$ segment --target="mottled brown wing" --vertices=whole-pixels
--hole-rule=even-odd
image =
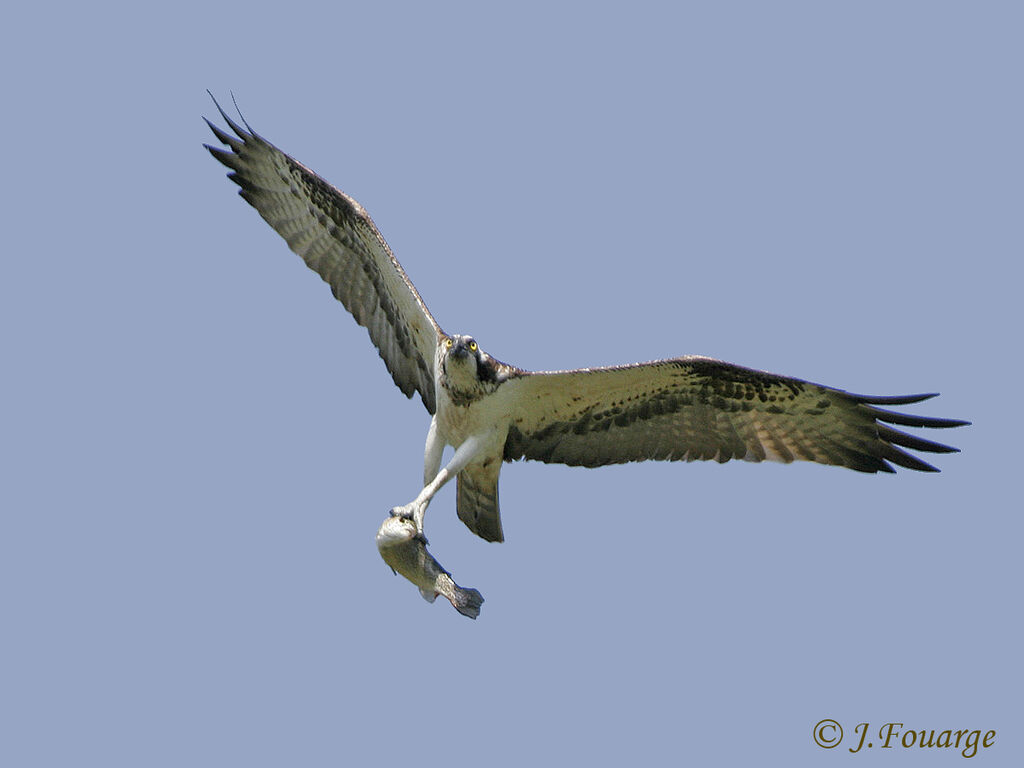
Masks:
[[[354,200],[259,136],[238,126],[216,105],[237,139],[206,120],[217,139],[230,149],[205,146],[215,158],[233,171],[227,176],[240,186],[240,194],[286,241],[291,249],[329,284],[333,292],[360,325],[365,326],[396,384],[408,398],[418,391],[429,413],[435,412],[434,356],[440,329],[366,211]]]
[[[642,460],[790,461],[803,460],[842,466],[864,472],[895,471],[890,463],[921,471],[938,471],[902,448],[935,453],[953,452],[957,449],[898,431],[888,425],[945,428],[968,424],[963,421],[912,416],[876,407],[918,402],[932,396],[870,397],[695,356],[618,367],[524,374],[504,384],[514,388],[517,407],[505,448],[505,460],[528,459],[589,467]]]
[[[493,457],[480,464],[471,464],[463,469],[458,475],[457,488],[457,510],[458,516],[472,532],[488,541],[500,542],[504,541],[499,511],[498,484],[501,462],[498,458]]]

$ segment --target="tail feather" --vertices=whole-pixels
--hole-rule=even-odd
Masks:
[[[500,457],[483,464],[472,464],[461,471],[458,476],[456,505],[458,516],[472,532],[488,541],[500,542],[504,540],[499,512],[498,493],[498,481],[501,465]]]

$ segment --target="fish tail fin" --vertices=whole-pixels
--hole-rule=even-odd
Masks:
[[[458,612],[472,619],[477,619],[484,599],[478,590],[458,587],[455,592],[451,602]]]

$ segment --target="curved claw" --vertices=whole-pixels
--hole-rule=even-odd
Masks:
[[[425,505],[418,505],[414,503],[393,508],[389,512],[390,516],[408,520],[414,523],[416,530],[416,535],[422,538],[424,529],[423,525],[425,509]]]

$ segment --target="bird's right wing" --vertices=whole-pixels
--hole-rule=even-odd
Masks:
[[[916,427],[949,428],[969,423],[958,420],[921,417],[875,407],[881,405],[904,405],[925,399],[931,395],[879,397],[857,395],[797,379],[746,368],[705,357],[694,356],[608,368],[517,374],[501,386],[510,387],[516,403],[504,452],[504,460],[526,459],[586,466],[647,460],[788,461],[801,460],[841,466],[864,472],[893,472],[892,464],[923,471],[936,469],[903,448],[935,453],[953,452],[957,449],[896,430],[888,424]]]
[[[205,146],[216,159],[233,171],[227,176],[240,186],[240,194],[331,287],[334,295],[367,330],[398,387],[409,397],[418,391],[429,413],[435,413],[434,356],[441,330],[362,205],[250,130],[246,130],[230,119],[217,103],[217,108],[237,138],[206,121],[217,138],[230,149]]]

